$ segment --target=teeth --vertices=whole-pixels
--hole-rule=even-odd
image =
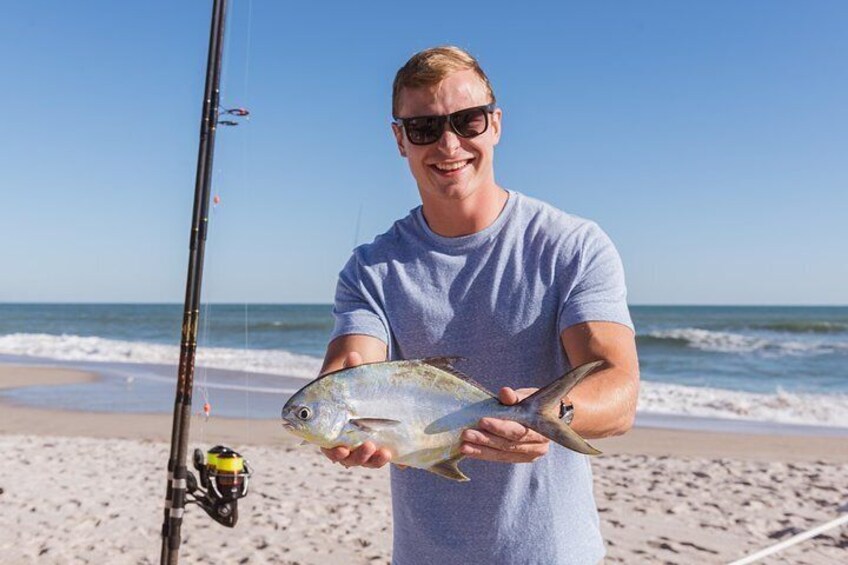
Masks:
[[[439,163],[435,164],[436,168],[442,171],[452,171],[460,169],[468,163],[468,161],[457,161],[459,162],[443,163]]]

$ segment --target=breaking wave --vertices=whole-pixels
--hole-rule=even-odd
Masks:
[[[792,424],[801,424],[825,426],[848,427],[848,394],[827,394],[789,393],[780,389],[773,393],[755,393],[642,381],[638,409],[647,412],[666,414],[735,419]]]
[[[669,330],[652,332],[638,337],[639,345],[662,345],[670,347],[692,347],[703,351],[740,354],[758,352],[775,355],[815,355],[842,352],[848,352],[848,341],[806,341],[779,339],[774,339],[758,336],[693,328],[682,328]]]
[[[179,360],[179,346],[70,335],[24,334],[19,333],[0,336],[0,354],[26,356],[66,361],[112,362],[166,365],[176,365]],[[313,379],[318,374],[322,361],[315,357],[278,350],[253,350],[229,348],[206,347],[198,350],[195,365],[202,367]]]
[[[751,324],[746,327],[751,329],[785,333],[814,334],[829,334],[848,333],[848,323],[835,322],[829,321],[781,321],[756,324]]]

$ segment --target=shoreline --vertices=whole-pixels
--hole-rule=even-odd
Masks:
[[[160,442],[170,442],[172,422],[172,414],[103,412],[85,411],[30,407],[11,402],[0,396],[0,405],[2,412],[0,419],[0,434],[63,437],[81,437],[105,439],[130,439]],[[295,445],[296,439],[284,432],[280,423],[272,420],[239,419],[216,417],[207,419],[203,415],[192,416],[191,435],[207,435],[217,438],[222,442],[241,443],[246,439],[248,444],[271,445]],[[99,378],[96,373],[72,369],[10,365],[0,365],[0,391],[27,386],[46,386],[94,382]]]
[[[847,429],[757,422],[649,414],[639,413],[635,426],[626,435],[592,441],[605,454],[673,455],[691,457],[729,457],[748,460],[816,461],[848,462]],[[3,416],[0,420],[0,434],[20,434],[44,436],[133,439],[170,442],[172,415],[165,413],[127,413],[103,411],[84,411],[26,406],[0,397]],[[226,442],[254,445],[296,445],[297,439],[285,433],[277,419],[234,418],[221,416],[206,418],[199,414],[199,405],[191,421],[192,434],[208,435]],[[19,387],[60,385],[93,382],[99,378],[95,372],[57,367],[0,364],[0,391]],[[711,429],[718,421],[720,429]]]

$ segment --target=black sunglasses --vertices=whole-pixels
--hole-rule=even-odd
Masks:
[[[398,127],[402,127],[406,133],[407,138],[413,145],[424,145],[431,144],[439,140],[444,132],[446,123],[449,123],[453,132],[462,138],[472,138],[482,134],[488,129],[490,113],[494,112],[496,105],[492,103],[487,105],[464,109],[447,115],[425,116],[405,118],[395,118],[394,122]]]

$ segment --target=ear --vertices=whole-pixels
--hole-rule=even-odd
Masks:
[[[407,157],[406,150],[404,146],[404,137],[402,128],[394,123],[391,124],[392,129],[397,145],[399,152],[402,157]]]
[[[502,111],[500,108],[496,108],[496,109],[491,115],[491,122],[490,126],[494,137],[493,145],[497,145],[499,141],[501,135],[502,127]]]

